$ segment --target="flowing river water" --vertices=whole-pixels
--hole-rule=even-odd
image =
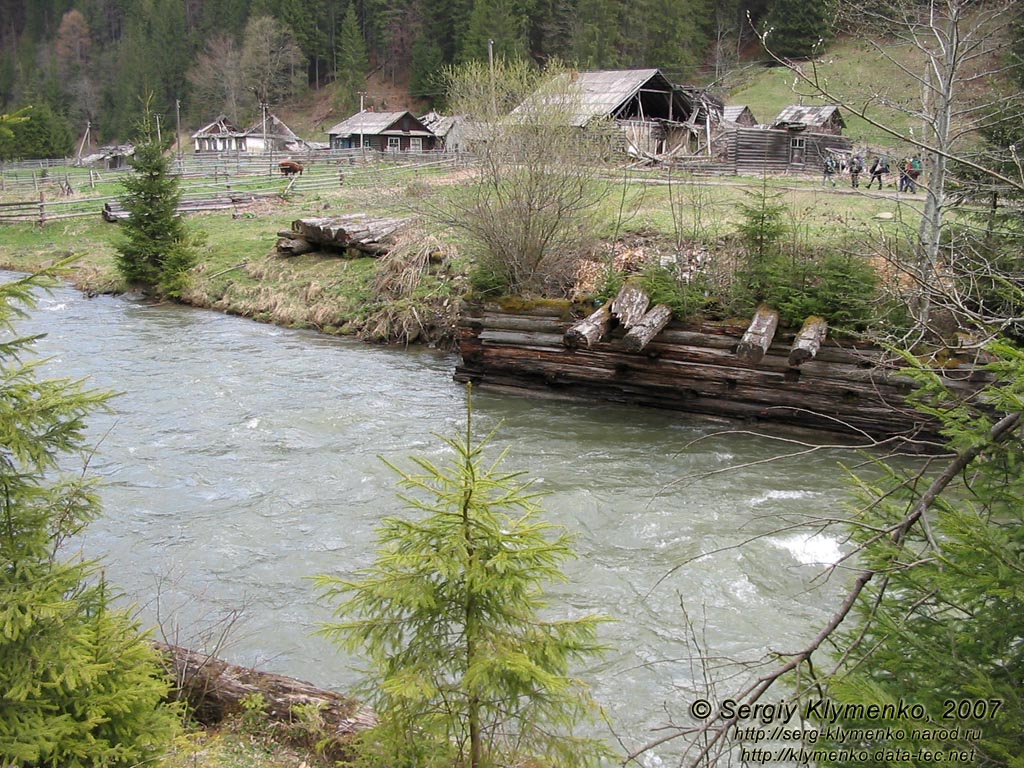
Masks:
[[[206,311],[106,297],[90,299],[63,287],[44,297],[18,331],[48,334],[38,345],[46,377],[87,377],[91,386],[118,391],[112,412],[93,416],[90,430],[99,447],[88,468],[102,480],[104,513],[79,539],[86,553],[105,558],[107,576],[137,604],[145,624],[156,623],[171,642],[209,645],[235,610],[241,613],[220,653],[234,661],[344,690],[356,680],[355,664],[313,633],[329,616],[308,579],[318,573],[345,573],[372,562],[375,526],[382,516],[404,512],[395,495],[395,477],[379,457],[407,466],[410,454],[440,459],[444,452],[433,432],[450,434],[465,422],[466,390],[452,381],[454,357],[428,351],[384,348],[265,325]],[[547,518],[570,529],[579,558],[566,566],[570,582],[552,587],[554,613],[575,615],[596,610],[614,619],[602,632],[611,649],[603,660],[581,672],[607,711],[615,733],[630,748],[656,737],[665,723],[689,724],[690,682],[701,677],[686,617],[708,653],[718,660],[794,650],[815,633],[836,603],[846,578],[817,579],[842,550],[838,535],[779,529],[797,518],[841,515],[847,488],[839,463],[857,461],[855,453],[836,449],[758,465],[786,449],[777,442],[748,434],[718,434],[737,425],[689,415],[600,404],[570,403],[478,392],[473,407],[481,432],[501,423],[493,449],[510,448],[506,469],[524,469],[544,493]],[[645,758],[647,765],[669,764],[673,748],[668,744]],[[689,558],[718,551],[681,567]]]

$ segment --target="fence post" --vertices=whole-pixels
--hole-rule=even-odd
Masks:
[[[46,221],[45,210],[46,205],[45,196],[45,191],[40,190],[39,195],[40,202],[39,203],[39,225],[40,227],[44,226]]]

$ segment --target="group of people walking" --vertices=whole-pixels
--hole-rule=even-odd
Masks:
[[[854,155],[847,161],[841,161],[831,154],[826,154],[823,163],[823,186],[830,184],[836,186],[835,176],[844,170],[849,171],[851,188],[859,188],[861,173],[869,172],[868,190],[877,182],[879,191],[883,188],[884,177],[891,172],[890,163],[887,157],[883,155],[873,156],[869,166],[860,155]],[[916,155],[911,158],[904,158],[897,163],[898,179],[898,191],[916,193],[917,182],[922,170],[922,162],[920,157]]]

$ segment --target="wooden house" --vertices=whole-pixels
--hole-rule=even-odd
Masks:
[[[809,131],[821,134],[841,135],[846,126],[838,107],[834,105],[813,106],[797,105],[791,105],[782,110],[771,124],[771,128],[793,131]]]
[[[281,120],[275,115],[268,113],[265,119],[261,118],[247,129],[239,129],[224,115],[219,116],[216,120],[192,134],[192,138],[196,152],[236,152],[259,153],[279,151],[293,151],[307,147],[307,143],[301,139]]]
[[[262,119],[258,120],[244,132],[244,151],[253,152],[292,152],[308,148],[308,144],[294,133],[286,124],[275,115],[267,113],[265,121]]]
[[[237,127],[225,115],[220,115],[217,119],[193,133],[191,137],[193,141],[196,152],[224,152],[245,151],[244,131]]]
[[[722,106],[721,102],[697,89],[677,85],[671,82],[657,69],[591,71],[570,74],[572,86],[564,91],[574,101],[568,108],[570,124],[583,128],[597,120],[612,120],[623,134],[625,151],[634,156],[655,157],[670,154],[695,154],[706,148],[710,122],[719,120]],[[535,95],[514,110],[513,114],[528,114]]]
[[[437,139],[434,133],[409,111],[391,112],[378,112],[364,110],[348,118],[327,131],[331,149],[357,149],[362,148],[385,152],[416,152],[436,149]]]
[[[834,134],[766,128],[751,128],[724,123],[714,140],[714,153],[717,164],[736,174],[787,173],[819,173],[826,155],[843,155],[851,153],[852,145],[849,139]]]
[[[722,121],[746,127],[752,128],[758,126],[758,121],[748,106],[744,105],[724,105],[722,112]]]
[[[464,119],[459,116],[442,115],[436,112],[432,111],[419,118],[420,122],[436,136],[436,148],[444,151],[457,152],[463,148],[464,132]]]

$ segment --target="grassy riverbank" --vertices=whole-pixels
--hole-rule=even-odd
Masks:
[[[451,339],[459,297],[466,291],[473,255],[456,232],[438,225],[434,216],[466,182],[466,168],[420,176],[382,165],[363,185],[296,193],[287,199],[257,201],[234,211],[191,215],[188,225],[204,238],[199,261],[183,299],[187,303],[279,325],[387,341],[389,327],[413,327],[403,340],[426,341]],[[664,254],[698,245],[713,251],[735,232],[740,206],[756,194],[769,194],[787,206],[788,237],[795,246],[850,248],[883,230],[895,231],[903,218],[914,216],[912,207],[889,190],[868,194],[841,187],[823,189],[816,179],[697,178],[651,171],[624,171],[605,176],[604,187],[590,258],[599,264],[611,258],[614,241],[634,239],[640,233],[650,253]],[[447,254],[444,265],[425,268],[415,290],[401,299],[381,291],[381,260],[312,254],[282,259],[274,250],[278,232],[300,217],[357,213],[415,218],[412,241],[435,237]],[[120,226],[95,217],[36,224],[0,225],[0,267],[28,272],[73,255],[77,258],[68,276],[76,287],[91,293],[118,293],[127,290],[113,263]]]

